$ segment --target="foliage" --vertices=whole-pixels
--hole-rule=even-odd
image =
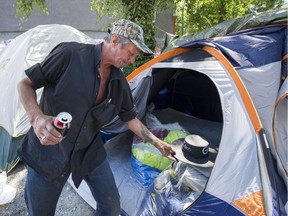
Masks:
[[[176,3],[177,8],[176,12],[178,17],[177,22],[177,28],[176,32],[180,35],[187,34],[193,34],[198,33],[204,29],[209,28],[222,22],[228,20],[247,14],[252,13],[262,12],[283,5],[284,0],[224,0],[174,0],[175,5]]]
[[[44,14],[48,15],[48,9],[45,3],[45,0],[16,0],[13,6],[16,7],[16,16],[19,17],[20,21],[20,23],[22,23],[28,19],[31,15],[31,11],[35,8],[37,8],[38,14],[46,13]]]

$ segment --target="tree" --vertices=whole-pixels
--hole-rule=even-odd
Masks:
[[[198,33],[203,30],[214,26],[224,21],[228,20],[247,14],[261,12],[266,11],[273,8],[282,6],[285,0],[219,0],[173,0],[177,7],[176,11],[178,16],[177,30],[177,34],[181,35],[186,34],[193,34]]]
[[[14,7],[16,7],[16,16],[19,17],[20,21],[20,23],[22,23],[26,20],[30,18],[31,14],[31,11],[35,8],[37,8],[39,14],[46,13],[44,14],[48,15],[48,9],[45,3],[45,0],[15,0]]]

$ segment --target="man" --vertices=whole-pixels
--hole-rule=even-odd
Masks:
[[[18,151],[21,158],[28,166],[28,171],[25,189],[25,199],[28,209],[29,215],[54,215],[58,199],[65,183],[71,172],[75,186],[78,187],[82,180],[86,181],[97,203],[96,215],[119,215],[121,210],[119,194],[108,162],[102,140],[98,130],[118,115],[136,135],[155,145],[163,155],[173,160],[174,151],[171,146],[156,137],[138,120],[129,85],[120,69],[130,63],[133,64],[137,55],[141,53],[152,53],[150,49],[144,44],[143,31],[141,27],[128,20],[119,20],[114,23],[109,35],[104,42],[98,45],[75,43],[77,42],[62,43],[55,47],[43,62],[35,65],[25,71],[27,77],[20,81],[18,88],[20,100],[27,113],[30,122],[32,126],[25,137],[21,146]],[[65,138],[55,129],[52,123],[56,115],[63,111],[70,113],[73,117],[73,121]],[[44,87],[39,106],[36,100],[36,89]]]

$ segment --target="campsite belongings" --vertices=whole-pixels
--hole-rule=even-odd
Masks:
[[[176,164],[172,163],[171,166],[159,174],[147,191],[146,196],[136,215],[162,215],[173,216],[184,210],[196,200],[203,191],[215,161],[215,157],[212,157],[212,154],[209,154],[209,143],[204,139],[201,136],[193,134],[194,135],[188,135],[184,138],[180,138],[173,141],[171,145],[173,146],[176,152],[176,157],[180,162]],[[217,154],[216,150],[214,149],[213,153]]]
[[[131,164],[133,173],[136,179],[142,186],[147,187],[150,185],[159,174],[162,171],[168,167],[171,163],[171,161],[162,155],[159,150],[149,143],[142,141],[138,136],[134,135],[132,146]],[[185,137],[189,133],[177,123],[169,124],[162,124],[155,116],[151,114],[146,114],[145,119],[146,125],[153,134],[160,139],[163,140],[169,144],[171,144],[174,140]]]
[[[184,138],[178,139],[172,142],[173,149],[177,152],[176,153],[175,157],[179,160],[192,165],[202,167],[211,167],[214,165],[213,158],[214,158],[214,162],[215,160],[217,152],[216,149],[213,150],[214,156],[210,153],[209,148],[209,143],[204,139],[201,136],[193,134],[194,135],[189,135]]]
[[[177,122],[191,134],[198,134],[218,149],[217,157],[205,186],[199,197],[178,215],[207,215],[207,212],[216,215],[234,215],[238,216],[251,215],[287,215],[288,208],[287,199],[287,154],[281,154],[287,152],[287,62],[287,8],[245,16],[222,23],[198,35],[181,37],[172,43],[180,46],[169,50],[140,67],[127,77],[136,104],[139,111],[139,118],[143,119],[147,112],[151,112],[164,124]],[[96,41],[71,27],[60,25],[37,26],[11,41],[7,47],[0,53],[0,102],[0,143],[4,147],[0,149],[2,170],[10,170],[18,160],[16,150],[23,134],[27,133],[30,126],[26,115],[20,104],[16,90],[16,85],[23,76],[26,68],[42,60],[56,44],[66,41],[77,41],[89,43]],[[127,127],[116,118],[101,130],[115,136],[105,144],[109,160],[121,198],[121,208],[130,216],[134,216],[147,198],[147,188],[139,187],[131,169],[131,145],[133,138],[127,131]],[[93,196],[84,190],[86,186],[84,181],[76,191],[95,209],[95,203],[89,201]],[[154,109],[150,109],[150,104],[154,104]],[[36,95],[40,98],[41,90]]]
[[[157,215],[174,216],[178,213],[184,210],[196,200],[200,195],[203,191],[207,181],[209,174],[213,167],[208,167],[204,168],[195,166],[189,163],[179,162],[177,163],[172,163],[169,167],[159,174],[153,183],[147,190],[145,197],[139,208],[137,213],[135,215],[143,216],[152,215]]]
[[[209,143],[200,136],[194,134],[175,140],[172,144],[176,152],[176,157],[181,161],[176,164],[172,163],[171,166],[159,174],[153,183],[148,189],[145,198],[139,208],[137,215],[162,215],[173,216],[186,209],[200,196],[204,189],[213,166],[215,159],[212,158],[209,153]]]

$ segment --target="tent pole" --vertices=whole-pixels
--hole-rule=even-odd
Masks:
[[[258,136],[261,145],[265,162],[268,171],[268,175],[271,182],[271,187],[275,189],[276,196],[277,202],[277,208],[279,215],[280,216],[281,216],[280,197],[279,191],[277,186],[275,173],[274,172],[275,168],[275,164],[274,164],[271,151],[264,129],[262,128],[259,132],[258,134],[259,138]]]

